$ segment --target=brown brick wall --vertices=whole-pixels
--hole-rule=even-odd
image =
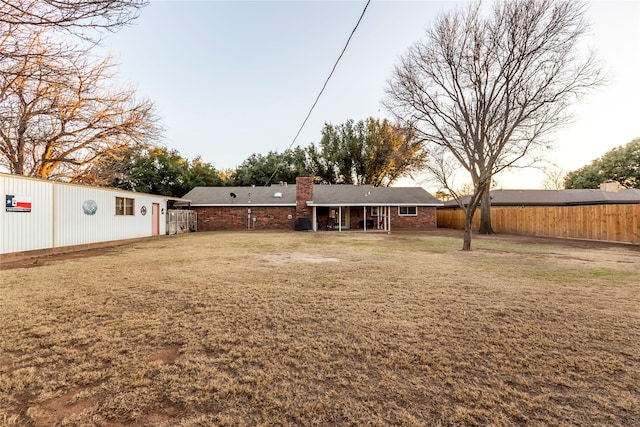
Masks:
[[[198,231],[237,230],[248,230],[248,223],[251,224],[251,229],[260,230],[293,230],[295,218],[296,208],[292,207],[251,207],[251,220],[249,221],[248,211],[249,207],[197,207],[191,208],[197,212]]]
[[[198,231],[235,230],[248,230],[248,207],[193,207],[197,213]],[[293,230],[296,216],[296,207],[251,207],[251,229],[260,230]],[[418,207],[418,216],[398,216],[398,207],[391,207],[391,230],[398,229],[414,229],[418,230],[433,229],[437,227],[436,207]],[[362,208],[351,208],[350,227],[354,231],[360,228],[359,223],[363,218]],[[325,230],[326,218],[318,215],[319,231]],[[311,208],[308,208],[308,217],[311,218],[312,214]],[[368,215],[368,219],[372,218]]]
[[[391,230],[398,229],[433,229],[437,228],[437,213],[435,207],[417,207],[417,216],[398,216],[399,207],[391,207]]]
[[[313,178],[309,177],[296,177],[296,218],[306,217],[311,219],[312,213],[311,208],[308,208],[306,202],[313,200]]]

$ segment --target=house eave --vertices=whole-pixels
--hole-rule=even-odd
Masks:
[[[339,202],[331,203],[316,203],[312,201],[307,201],[307,206],[314,207],[334,207],[338,206],[347,207],[367,207],[390,206],[406,206],[429,207],[437,207],[444,206],[441,204],[435,204],[413,203],[384,202],[376,203],[357,203],[359,202],[351,203],[343,203]]]
[[[638,204],[640,203],[640,201],[628,200],[621,200],[601,201],[596,200],[594,201],[558,202],[534,202],[512,203],[496,202],[498,203],[491,203],[491,207],[557,207],[580,206],[603,205],[615,205]],[[457,205],[437,205],[444,209],[459,209],[461,206]],[[468,206],[466,203],[464,207]]]
[[[199,204],[193,203],[189,206],[194,207],[295,207],[297,204],[269,204],[259,203],[261,204],[254,203],[250,203],[218,204]]]

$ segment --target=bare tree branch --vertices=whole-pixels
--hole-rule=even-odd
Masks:
[[[84,31],[88,29],[95,30],[106,30],[113,31],[132,22],[138,15],[138,11],[148,4],[148,0],[0,0],[0,27],[33,26],[62,29],[77,35],[84,35]]]

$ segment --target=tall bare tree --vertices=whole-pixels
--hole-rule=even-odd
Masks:
[[[148,4],[148,0],[0,0],[0,168],[13,173],[45,178],[99,184],[103,181],[102,176],[114,173],[90,165],[100,160],[100,165],[118,164],[119,155],[132,145],[148,145],[158,136],[159,130],[152,103],[147,100],[137,100],[133,90],[115,88],[113,80],[114,68],[109,60],[91,60],[91,48],[99,42],[103,32],[116,30],[132,22],[141,8]]]
[[[533,0],[499,1],[486,12],[479,1],[440,16],[426,34],[426,38],[413,45],[395,68],[387,89],[386,105],[401,118],[414,125],[433,153],[440,151],[456,161],[469,174],[474,186],[474,193],[465,209],[466,217],[463,250],[471,250],[472,218],[484,194],[488,192],[493,175],[518,164],[524,160],[535,161],[537,156],[548,147],[546,137],[568,119],[567,105],[604,81],[600,66],[594,54],[580,51],[577,43],[589,28],[584,4],[573,0]]]
[[[12,173],[50,179],[73,181],[88,181],[89,165],[97,159],[119,152],[132,145],[145,145],[155,140],[160,131],[154,112],[153,104],[147,100],[137,100],[132,89],[114,89],[113,76],[113,66],[108,59],[93,62],[82,54],[71,49],[55,57],[49,55],[50,51],[60,51],[61,43],[53,43],[40,32],[33,32],[33,38],[23,50],[24,54],[4,63],[0,75],[0,167]]]

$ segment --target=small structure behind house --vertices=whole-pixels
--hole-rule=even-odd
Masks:
[[[167,211],[175,201],[189,202],[183,199],[132,192],[106,188],[92,187],[5,174],[0,174],[0,191],[5,201],[5,207],[0,213],[0,254],[53,249],[166,234],[169,229],[167,222]]]

